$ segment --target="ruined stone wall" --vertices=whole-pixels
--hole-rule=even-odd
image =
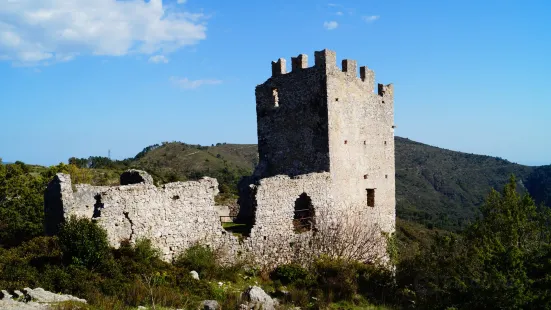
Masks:
[[[295,204],[301,194],[306,194],[311,200],[314,210],[314,214],[321,214],[330,210],[333,204],[330,187],[330,175],[326,173],[313,173],[294,177],[284,176],[276,176],[259,180],[257,184],[254,184],[255,190],[254,198],[256,206],[254,224],[250,234],[250,238],[246,239],[244,244],[246,251],[253,254],[254,259],[260,262],[269,262],[273,264],[289,262],[293,257],[294,252],[293,245],[301,238],[308,238],[312,231],[307,231],[303,233],[296,233],[293,224],[293,220],[295,213]]]
[[[76,191],[73,192],[69,175],[58,174],[50,184],[46,197],[46,227],[56,227],[72,215],[93,219],[102,227],[106,229],[111,246],[118,247],[121,241],[126,239],[134,242],[140,238],[148,238],[162,253],[164,259],[169,260],[184,249],[198,242],[205,244],[217,244],[222,243],[237,244],[237,239],[226,232],[222,227],[218,213],[214,206],[214,197],[218,192],[218,183],[216,179],[206,178],[196,181],[170,183],[160,187],[144,183],[110,187],[99,187],[88,185],[76,185]],[[56,229],[51,229],[49,233],[55,233]]]

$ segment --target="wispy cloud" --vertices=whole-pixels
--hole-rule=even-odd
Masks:
[[[169,60],[166,56],[162,55],[153,55],[155,56],[151,56],[148,61],[152,63],[158,64],[161,63],[165,63],[165,64],[169,62]]]
[[[135,0],[129,1],[107,0],[75,0],[67,1],[55,0],[43,1],[29,0],[7,1],[3,0],[0,6],[0,60],[8,60],[15,64],[30,65],[42,65],[71,60],[80,55],[122,56],[132,54],[141,54],[149,56],[161,53],[165,55],[186,46],[195,45],[206,38],[206,24],[207,16],[191,12],[166,4],[161,0]],[[178,4],[186,1],[178,0]]]
[[[336,15],[341,16],[343,15],[343,12],[339,11],[335,13]]]
[[[323,25],[325,29],[330,30],[336,29],[338,27],[338,23],[335,21],[331,21],[327,22],[326,20]]]
[[[381,17],[378,15],[371,15],[369,16],[363,16],[362,18],[365,22],[370,23],[371,23],[379,19]]]
[[[180,4],[184,4],[188,1],[186,0],[177,0],[177,3]]]
[[[182,78],[174,76],[173,75],[170,79],[171,83],[176,86],[185,89],[196,89],[202,86],[207,85],[215,85],[220,84],[223,82],[221,80],[213,79],[205,79],[191,80],[187,78]]]

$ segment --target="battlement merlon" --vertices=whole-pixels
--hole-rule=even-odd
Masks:
[[[326,49],[325,49],[321,51],[316,51],[314,52],[315,58],[315,66],[324,69],[332,67],[336,67],[336,53],[333,51]]]
[[[342,61],[342,73],[343,71],[346,75],[353,76],[357,76],[357,61],[354,60],[344,59]]]
[[[378,84],[378,95],[382,97],[393,97],[393,84],[388,84],[386,85],[382,84]]]
[[[293,72],[298,70],[301,69],[306,69],[308,66],[308,56],[305,54],[300,54],[296,57],[292,57],[291,59],[292,63],[292,70]]]
[[[373,92],[375,88],[375,73],[374,71],[369,69],[365,66],[361,66],[363,67],[360,67],[360,76],[361,80],[369,86],[368,89],[369,92]]]
[[[273,62],[272,60],[272,76],[274,76],[281,75],[286,73],[286,60],[283,58],[279,58],[277,62]]]

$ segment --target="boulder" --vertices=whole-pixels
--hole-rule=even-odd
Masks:
[[[244,293],[244,298],[248,303],[247,307],[256,309],[260,308],[264,310],[275,310],[273,299],[258,286],[250,286]]]
[[[153,178],[146,172],[141,170],[131,169],[122,173],[120,177],[120,185],[125,185],[140,184],[140,183],[153,185]]]
[[[29,297],[33,300],[37,302],[46,303],[53,303],[67,301],[73,301],[85,303],[88,301],[82,299],[69,295],[58,294],[47,291],[41,288],[35,288],[34,290],[29,288],[24,288],[24,290]]]

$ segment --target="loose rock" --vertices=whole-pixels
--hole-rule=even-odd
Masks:
[[[247,306],[251,308],[255,308],[260,307],[265,310],[275,310],[273,299],[258,286],[250,286],[244,294],[244,298],[249,302]]]
[[[201,304],[201,305],[200,309],[209,310],[219,310],[220,308],[220,306],[216,300],[204,300]]]
[[[193,278],[197,280],[200,280],[199,275],[197,272],[197,271],[194,270],[190,272],[190,274],[192,277]]]

